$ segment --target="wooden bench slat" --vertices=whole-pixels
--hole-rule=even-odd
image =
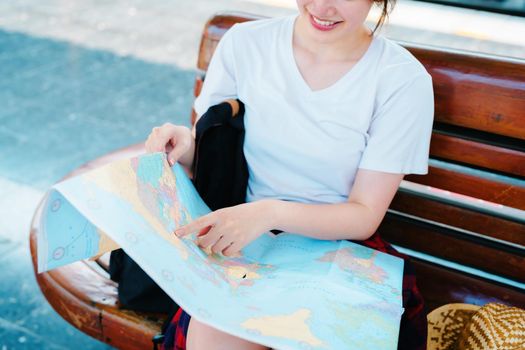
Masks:
[[[525,152],[510,149],[468,140],[443,134],[435,131],[432,136],[430,151],[431,156],[458,162],[465,163],[510,174],[517,176],[525,177]]]
[[[103,308],[101,312],[101,323],[105,342],[119,349],[139,350],[146,349],[151,349],[153,346],[152,339],[156,334],[160,333],[163,322],[167,315],[162,315],[162,317],[155,320],[150,316],[144,313],[135,312],[131,311],[112,308]]]
[[[449,50],[437,49],[413,45],[405,45],[424,65],[433,78],[435,97],[435,120],[456,125],[521,139],[525,139],[525,119],[522,114],[525,109],[525,71],[523,67],[523,62],[513,59],[490,57]]]
[[[440,168],[433,166],[429,166],[429,173],[426,175],[408,175],[404,178],[409,181],[434,187],[477,198],[522,210],[525,210],[525,187],[499,182],[493,181],[473,175],[460,173],[449,169]]]
[[[525,247],[525,225],[519,223],[463,208],[414,195],[400,191],[398,191],[395,196],[390,206],[391,209],[447,225],[478,233],[497,239],[521,245]]]
[[[206,71],[214,51],[220,39],[225,32],[235,24],[257,19],[261,19],[266,17],[240,12],[233,12],[226,15],[217,14],[206,23],[200,44],[197,68],[201,70]]]
[[[56,312],[62,316],[68,322],[81,331],[99,340],[104,341],[102,326],[100,322],[100,309],[86,301],[78,298],[70,293],[53,279],[50,275],[43,275],[37,277],[41,290],[50,304]]]
[[[388,213],[379,228],[382,237],[393,244],[467,266],[512,279],[519,282],[525,282],[525,251],[504,246],[488,241],[482,244],[478,237],[461,234],[453,236],[453,231],[434,227],[392,214]]]
[[[84,260],[76,264],[69,264],[59,269],[55,269],[48,272],[49,276],[57,283],[79,299],[89,300],[91,303],[96,304],[114,306],[118,303],[117,290],[117,284],[110,280],[100,275],[91,268]]]
[[[428,312],[447,303],[467,303],[481,305],[490,302],[496,302],[520,307],[525,309],[525,303],[524,292],[515,288],[502,285],[474,276],[470,275],[418,259],[412,258],[411,260],[416,270],[417,282],[419,288],[424,297]]]

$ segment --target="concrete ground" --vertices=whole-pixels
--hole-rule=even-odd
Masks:
[[[191,106],[194,69],[201,30],[207,18],[218,11],[235,10],[274,16],[293,13],[293,0],[96,0],[74,1],[46,0],[0,1],[0,314],[0,349],[104,349],[109,347],[79,332],[59,317],[42,297],[34,278],[28,251],[28,233],[32,213],[48,187],[70,171],[88,160],[120,147],[143,140],[152,127],[166,121],[187,124]],[[525,35],[504,35],[525,33],[523,19],[500,15],[490,15],[462,9],[451,10],[444,7],[401,0],[385,34],[396,39],[516,57],[525,59]]]

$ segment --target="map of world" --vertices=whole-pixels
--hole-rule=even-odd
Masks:
[[[403,260],[348,241],[320,241],[289,232],[276,235],[268,232],[243,249],[242,254],[236,257],[226,257],[203,250],[194,243],[195,235],[179,238],[173,234],[174,230],[209,212],[181,165],[169,166],[164,154],[156,153],[115,162],[57,184],[47,194],[38,242],[39,271],[43,272],[78,260],[90,258],[121,247],[155,280],[164,291],[193,317],[222,331],[277,349],[396,349],[402,310],[402,282]]]

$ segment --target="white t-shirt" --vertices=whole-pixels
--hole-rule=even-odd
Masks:
[[[210,63],[202,91],[194,106],[199,117],[210,107],[230,98],[238,98],[245,103],[245,138],[244,151],[249,171],[247,201],[269,198],[312,203],[335,203],[347,200],[359,168],[392,173],[427,174],[429,149],[434,107],[431,77],[424,68],[406,49],[381,36],[375,36],[366,52],[353,68],[332,85],[322,90],[312,91],[302,77],[295,62],[292,45],[293,27],[296,16],[253,21],[235,25],[222,38]]]

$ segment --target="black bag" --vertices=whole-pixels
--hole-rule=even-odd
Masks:
[[[242,203],[245,201],[248,172],[243,152],[244,134],[244,105],[239,101],[240,108],[238,113],[233,119],[231,105],[225,102],[211,107],[199,120],[196,126],[196,147],[193,168],[193,181],[197,190],[207,205],[213,210]],[[118,296],[121,307],[137,311],[143,311],[173,314],[177,311],[178,305],[121,249],[111,252],[109,273],[112,280],[118,283]]]
[[[120,307],[127,309],[138,311],[165,313],[174,313],[179,307],[142,269],[139,265],[135,262],[120,248],[111,252],[109,270],[110,278],[114,281],[118,283],[118,295]]]

